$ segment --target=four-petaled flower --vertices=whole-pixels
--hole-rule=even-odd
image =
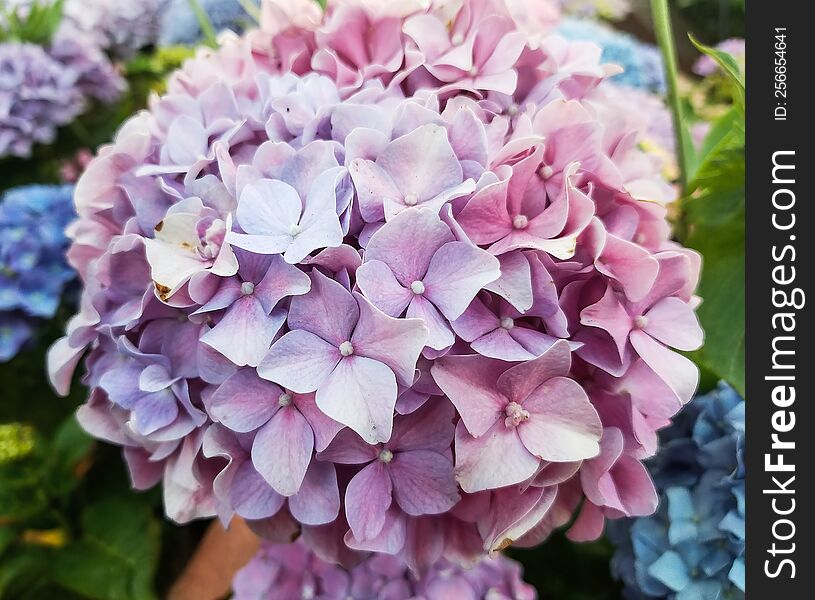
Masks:
[[[385,442],[390,438],[397,395],[397,381],[408,388],[414,382],[416,362],[427,340],[428,330],[421,319],[397,319],[384,314],[360,294],[350,292],[339,283],[314,270],[311,274],[312,286],[309,293],[292,299],[287,320],[290,331],[274,344],[257,369],[260,376],[299,393],[316,392],[316,404],[326,415],[350,427],[369,443]]]
[[[560,340],[537,359],[516,365],[476,355],[446,356],[436,361],[432,369],[433,377],[456,407],[461,417],[456,429],[457,478],[464,491],[471,492],[502,487],[522,482],[534,475],[543,460],[551,462],[568,462],[591,458],[598,454],[602,428],[599,417],[580,385],[568,377],[571,362],[568,342]]]

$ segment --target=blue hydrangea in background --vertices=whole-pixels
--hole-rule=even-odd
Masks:
[[[193,10],[189,0],[171,0],[170,4],[164,11],[161,18],[159,41],[163,45],[172,45],[179,44],[188,45],[198,43],[203,36],[197,16]],[[225,29],[229,29],[239,33],[253,22],[239,0],[199,0],[200,6],[207,15],[216,34]]]
[[[61,185],[31,185],[8,190],[0,200],[0,363],[10,360],[31,337],[39,320],[53,318],[59,305],[62,293],[76,275],[66,262],[64,255],[68,242],[63,229],[75,217],[72,200],[73,186]]]
[[[624,68],[624,72],[611,78],[615,83],[641,89],[660,94],[664,94],[666,84],[660,52],[656,47],[640,41],[628,34],[617,31],[598,22],[580,19],[564,19],[556,31],[570,41],[591,41],[602,48],[602,58],[604,62],[617,64]]]
[[[661,448],[650,468],[660,494],[659,512],[650,517],[618,521],[610,523],[609,538],[618,546],[612,562],[612,572],[625,583],[625,597],[630,600],[661,598],[672,600],[698,600],[743,599],[745,586],[744,561],[745,534],[744,437],[745,403],[731,387],[722,383],[716,390],[698,397],[689,404],[673,425],[663,432]]]

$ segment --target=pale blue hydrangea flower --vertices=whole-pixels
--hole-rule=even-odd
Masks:
[[[190,4],[189,0],[171,0],[168,7],[164,10],[161,19],[159,42],[163,45],[174,45],[178,44],[189,45],[199,42],[203,36],[198,19]],[[216,34],[226,29],[239,33],[252,23],[252,19],[247,13],[239,0],[199,0],[201,7],[207,15]]]
[[[598,22],[581,19],[564,19],[556,32],[571,41],[589,41],[598,45],[602,50],[602,61],[623,66],[624,72],[613,77],[612,81],[618,84],[642,89],[661,94],[665,92],[665,79],[661,55],[656,47],[642,42],[630,35],[613,29]]]
[[[73,186],[33,185],[11,189],[0,197],[0,363],[12,359],[34,333],[36,324],[55,315],[64,291],[75,276],[64,256],[68,243],[64,230],[75,215],[72,202]]]
[[[612,562],[613,573],[625,583],[625,597],[631,600],[654,598],[677,600],[744,599],[745,498],[743,453],[744,443],[744,402],[731,387],[721,384],[715,391],[697,398],[679,415],[674,424],[663,432],[663,445],[650,467],[661,498],[659,511],[651,517],[616,521],[610,525],[609,536],[618,547]]]

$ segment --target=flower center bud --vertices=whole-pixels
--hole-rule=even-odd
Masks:
[[[639,315],[634,318],[634,324],[637,328],[641,329],[647,326],[648,324],[648,318],[644,315]]]
[[[505,317],[500,320],[500,327],[506,330],[511,330],[514,326],[514,320],[509,317]]]
[[[412,282],[410,286],[413,293],[417,295],[422,295],[425,291],[425,287],[422,281],[416,281]]]
[[[510,116],[514,117],[515,116],[519,113],[519,107],[517,104],[513,103],[507,108],[507,112]]]
[[[387,449],[382,449],[378,456],[379,460],[384,463],[387,464],[391,462],[393,458],[393,452]]]
[[[416,194],[412,193],[408,193],[404,198],[404,204],[408,206],[416,206],[418,202],[418,198]]]
[[[520,214],[513,217],[513,228],[520,230],[525,229],[528,225],[528,217],[524,215]]]
[[[301,227],[297,224],[291,224],[289,228],[289,235],[293,237],[298,235],[302,231]]]
[[[349,341],[345,341],[339,345],[339,350],[343,358],[354,354],[354,349],[353,344]]]
[[[516,427],[521,423],[528,420],[530,416],[529,412],[522,407],[521,405],[515,402],[511,402],[506,406],[505,411],[506,416],[505,423],[505,427]]]
[[[459,33],[454,34],[451,39],[451,43],[456,46],[460,45],[464,42],[464,38],[463,34],[459,32]]]
[[[539,169],[540,176],[544,179],[548,179],[552,177],[554,173],[554,171],[552,167],[548,165],[545,165]]]
[[[473,66],[468,71],[468,75],[473,78],[478,74],[478,70],[477,67]]]
[[[281,407],[289,406],[292,402],[292,398],[291,394],[285,392],[279,395],[278,402]]]
[[[250,282],[243,282],[240,287],[241,293],[248,296],[254,293],[255,287],[254,283]]]

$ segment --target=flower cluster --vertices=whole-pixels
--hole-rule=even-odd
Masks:
[[[745,539],[744,427],[745,403],[731,387],[721,383],[717,390],[697,398],[686,409],[674,425],[664,431],[662,448],[654,459],[653,472],[662,500],[659,512],[651,517],[616,522],[612,530],[613,538],[620,546],[613,560],[614,573],[626,583],[628,598],[743,598],[745,587],[744,557]]]
[[[159,40],[162,45],[185,44],[193,44],[200,41],[203,36],[198,18],[191,5],[189,0],[165,0],[168,4],[161,14]],[[240,0],[199,0],[200,5],[216,33],[225,29],[240,32],[253,21],[244,8]]]
[[[703,338],[694,313],[700,257],[670,241],[666,212],[675,190],[660,177],[659,162],[640,149],[641,123],[606,100],[603,80],[618,69],[600,64],[596,46],[520,33],[503,0],[434,3],[337,1],[324,13],[313,2],[265,1],[261,29],[225,40],[220,50],[203,49],[169,80],[167,94],[122,126],[114,143],[101,149],[76,186],[77,220],[68,257],[85,282],[81,310],[48,355],[52,383],[63,394],[83,354],[91,393],[78,418],[90,433],[123,446],[134,485],[142,489],[163,480],[166,511],[172,519],[239,515],[267,539],[289,539],[298,532],[322,556],[336,561],[353,552],[397,553],[418,573],[442,558],[461,562],[514,543],[537,544],[584,506],[571,535],[584,540],[600,535],[605,517],[651,514],[656,493],[641,460],[656,450],[656,433],[694,393],[699,375],[693,364],[676,351],[698,348]]]
[[[467,570],[443,561],[433,566],[432,570],[419,579],[396,559],[387,555],[374,555],[347,569],[323,561],[302,543],[283,545],[265,543],[251,561],[237,573],[233,581],[234,600],[304,599],[345,600],[349,598],[360,600],[434,600],[460,599],[481,600],[533,600],[537,597],[534,588],[523,582],[520,564],[500,555],[483,559]]]
[[[46,47],[24,42],[0,42],[0,159],[8,156],[29,157],[34,143],[49,143],[53,141],[58,128],[69,123],[85,110],[92,99],[112,103],[124,89],[124,82],[102,50],[70,28],[60,28],[55,37]],[[27,6],[23,0],[18,0],[10,6],[24,17]]]
[[[155,43],[158,39],[160,14],[169,0],[66,0],[64,7],[64,17],[66,25],[76,30],[76,34],[93,41],[96,46],[118,57],[129,58],[140,49]]]
[[[569,40],[593,42],[602,48],[602,60],[620,65],[624,71],[612,79],[617,84],[637,88],[656,93],[664,94],[666,85],[661,55],[656,47],[638,40],[634,37],[594,21],[579,19],[564,19],[556,30]]]
[[[53,317],[59,305],[64,288],[76,275],[66,263],[63,255],[68,243],[63,230],[74,215],[71,199],[73,187],[37,185],[11,189],[0,198],[0,362],[10,360],[31,337],[36,321]]]

